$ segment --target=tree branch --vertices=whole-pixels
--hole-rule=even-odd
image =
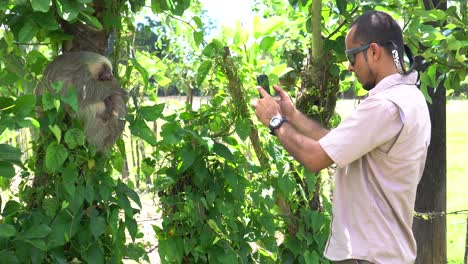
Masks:
[[[331,33],[329,35],[326,39],[328,40],[336,34],[348,21],[348,20],[346,17],[345,20],[341,23],[340,24],[337,29],[336,29]],[[357,8],[353,8],[355,9],[351,11],[350,16],[352,16],[359,8],[360,7],[355,7]]]

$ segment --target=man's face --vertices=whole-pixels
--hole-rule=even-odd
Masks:
[[[354,34],[356,28],[353,26],[348,33],[345,40],[346,50],[351,50],[351,52],[348,56],[351,60],[349,63],[348,70],[354,73],[358,79],[358,81],[362,84],[364,89],[368,90],[372,89],[375,85],[375,74],[369,64],[366,56],[369,51],[369,47],[363,46],[370,43],[362,43],[354,42],[353,38]],[[353,49],[358,52],[352,52]]]

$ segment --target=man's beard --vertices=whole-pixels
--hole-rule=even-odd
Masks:
[[[369,68],[368,75],[368,79],[374,80],[372,81],[367,81],[362,85],[365,90],[368,91],[369,91],[375,87],[376,83],[375,84],[375,79],[376,79],[372,70],[370,69]]]
[[[375,82],[367,82],[363,84],[363,88],[367,91],[369,91],[375,87]]]

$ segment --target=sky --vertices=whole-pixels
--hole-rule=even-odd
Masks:
[[[212,19],[216,21],[221,25],[229,27],[234,27],[237,20],[251,22],[252,18],[251,11],[251,0],[200,0],[200,1],[208,12],[208,14]]]

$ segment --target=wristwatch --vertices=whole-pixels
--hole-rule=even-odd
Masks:
[[[276,130],[274,129],[278,129],[284,122],[287,122],[287,119],[284,117],[280,115],[278,115],[273,117],[272,117],[269,123],[270,133],[271,134],[276,136],[274,132]]]

